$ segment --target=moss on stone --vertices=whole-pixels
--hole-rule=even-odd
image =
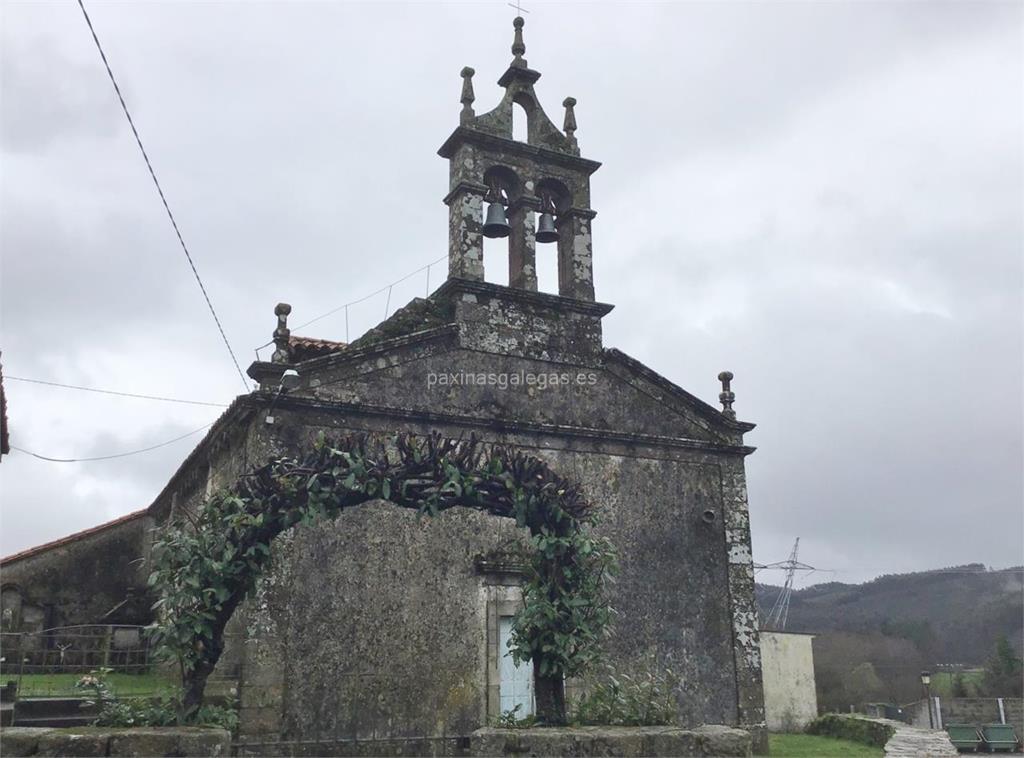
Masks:
[[[454,321],[454,311],[450,302],[415,297],[410,303],[398,310],[385,320],[351,343],[348,349],[357,349],[369,347],[382,341],[445,325]]]

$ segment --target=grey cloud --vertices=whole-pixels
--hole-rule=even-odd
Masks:
[[[1015,4],[544,4],[526,19],[527,59],[544,74],[537,90],[556,123],[564,95],[577,96],[582,153],[605,162],[594,181],[597,298],[618,305],[606,321],[606,339],[710,402],[717,398],[717,371],[733,369],[739,414],[759,423],[748,464],[755,557],[764,562],[782,559],[798,533],[808,561],[850,581],[882,572],[980,560],[997,565],[1021,563],[1021,410],[1022,82],[1021,6]],[[273,330],[273,304],[287,299],[296,324],[359,297],[444,254],[446,167],[434,152],[458,121],[459,68],[474,65],[478,113],[498,102],[495,81],[509,60],[510,20],[489,5],[295,4],[169,4],[89,6],[176,214],[243,367]],[[61,379],[228,400],[239,385],[122,119],[76,7],[23,4],[6,13],[4,62],[3,302],[5,367]],[[188,442],[121,467],[83,467],[33,488],[46,469],[4,459],[5,546],[15,549],[147,504],[188,449]],[[168,412],[45,410],[46,395],[19,392],[11,414],[36,444],[73,452],[131,448],[194,426]],[[384,317],[382,295],[351,310],[352,338]],[[77,487],[75,519],[28,517],[63,513],[55,503],[65,486]],[[341,313],[302,331],[313,336],[345,338]],[[393,290],[391,309],[424,292],[420,274]],[[1000,542],[985,542],[971,526],[978,519],[1008,525]]]

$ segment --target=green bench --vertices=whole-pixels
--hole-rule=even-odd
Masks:
[[[982,737],[978,730],[973,724],[951,723],[946,725],[946,730],[950,740],[956,749],[960,752],[976,752],[983,743]]]
[[[999,750],[1013,751],[1017,749],[1018,743],[1018,738],[1012,726],[1005,724],[987,724],[982,726],[981,731],[983,739],[990,753]]]

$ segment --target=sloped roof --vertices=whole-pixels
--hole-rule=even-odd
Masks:
[[[0,559],[0,565],[6,565],[64,545],[70,544],[103,531],[147,515],[148,509],[142,509],[104,523],[72,534],[19,552]]]
[[[346,348],[348,343],[337,341],[297,336],[293,335],[288,339],[293,362],[299,362],[337,352]]]

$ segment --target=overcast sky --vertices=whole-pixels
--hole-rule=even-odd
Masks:
[[[1021,3],[821,2],[612,4],[531,3],[525,31],[529,64],[543,73],[537,93],[557,124],[564,96],[575,96],[582,155],[605,162],[593,180],[595,278],[598,299],[618,306],[605,320],[605,340],[709,402],[717,403],[719,370],[732,369],[739,417],[759,424],[747,440],[759,450],[747,460],[755,561],[781,561],[800,535],[802,560],[825,570],[802,581],[862,581],[882,573],[977,562],[1002,567],[1022,564],[1022,251],[1024,247],[1024,93]],[[294,325],[377,289],[445,254],[447,165],[435,152],[458,122],[461,66],[474,66],[478,114],[498,101],[497,79],[510,61],[512,10],[498,1],[485,3],[88,3],[87,8],[243,370],[274,327],[273,305],[290,301]],[[79,9],[75,3],[5,2],[2,7],[2,344],[5,375],[226,404],[243,389],[152,186]],[[95,463],[50,464],[14,451],[1,465],[3,555],[148,506],[201,434],[150,453]],[[90,457],[137,449],[168,440],[215,420],[220,409],[101,396],[6,381],[12,444],[52,457]],[[349,311],[352,338],[382,319],[387,304],[382,294]],[[394,287],[392,308],[427,290],[423,272]],[[346,339],[340,313],[305,331],[311,336]],[[542,269],[541,289],[554,289],[550,260]],[[431,289],[441,282],[443,264],[432,269]]]

